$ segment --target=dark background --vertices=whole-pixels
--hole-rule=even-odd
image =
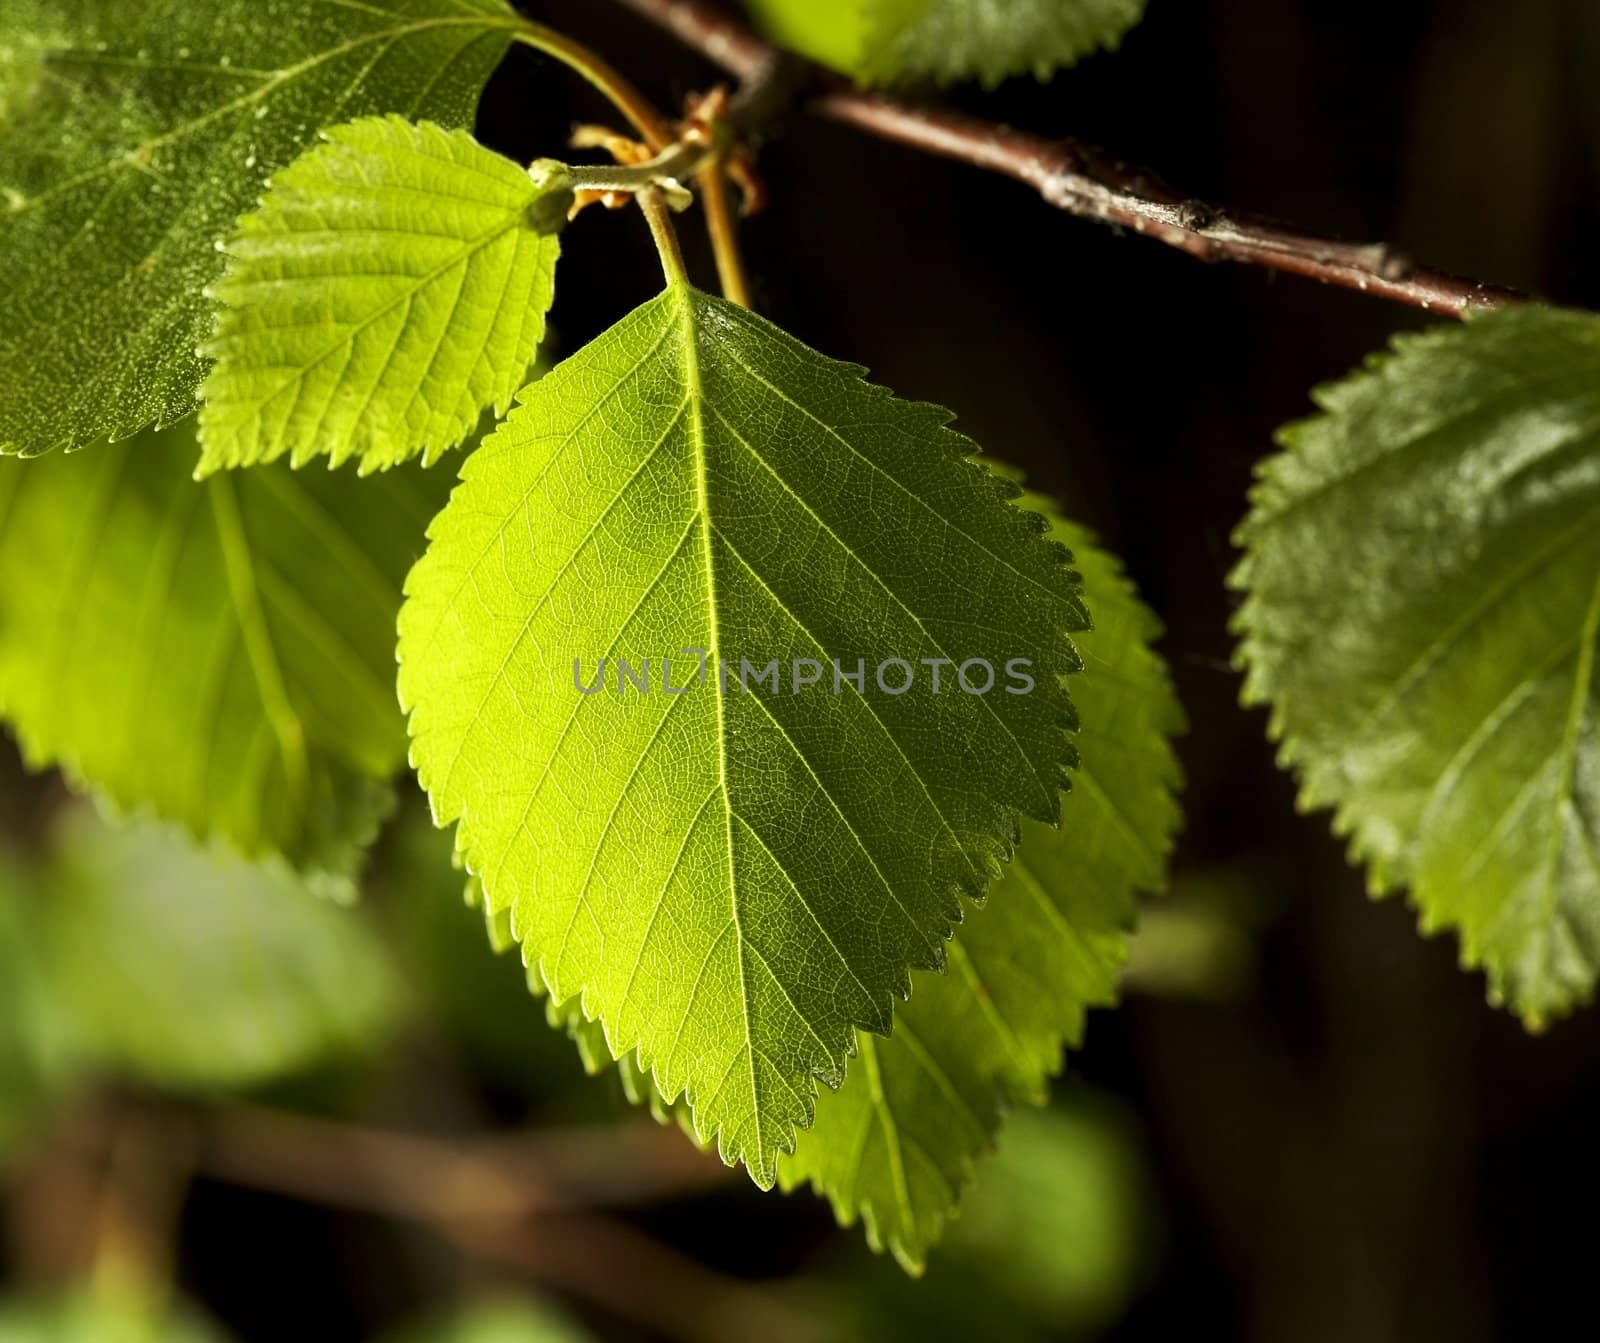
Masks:
[[[1536,1038],[1485,1002],[1482,977],[1459,970],[1453,937],[1420,938],[1404,901],[1370,902],[1322,815],[1297,815],[1292,781],[1275,769],[1264,714],[1238,708],[1225,579],[1254,464],[1271,451],[1275,427],[1308,411],[1308,388],[1342,375],[1421,315],[1362,296],[1190,258],[1051,210],[1022,188],[797,115],[762,148],[771,208],[743,230],[759,310],[827,355],[860,363],[899,394],[950,405],[964,430],[1101,533],[1166,622],[1166,654],[1191,721],[1180,747],[1188,783],[1171,890],[1156,906],[1224,908],[1248,953],[1223,984],[1184,994],[1133,991],[1118,1013],[1097,1013],[1070,1070],[1084,1084],[1121,1098],[1151,1164],[1162,1233],[1117,1339],[1185,1333],[1257,1340],[1461,1340],[1548,1336],[1591,1314],[1592,1209],[1600,1203],[1600,1017],[1592,1009]],[[955,91],[951,102],[1045,134],[1071,134],[1156,171],[1184,193],[1353,240],[1385,239],[1427,262],[1578,306],[1599,306],[1600,6],[1585,0],[1156,0],[1123,46],[1053,80]],[[389,1222],[200,1182],[182,1219],[181,1282],[247,1340],[354,1339],[428,1302],[444,1253]],[[720,1273],[784,1283],[835,1253],[841,1234],[815,1199],[762,1197],[736,1183],[729,1191],[635,1215],[633,1224]],[[558,355],[577,348],[660,287],[658,264],[638,212],[589,211],[566,232],[554,328]],[[518,49],[489,87],[478,132],[519,159],[562,154],[570,122],[615,117],[557,64]],[[670,110],[714,79],[710,67],[608,0],[525,0],[527,11],[596,47]],[[680,221],[692,272],[708,288],[716,278],[694,214]],[[522,1119],[530,1102],[483,1081],[479,1100],[497,1118]],[[605,1336],[646,1338],[591,1301],[578,1307]],[[423,1124],[435,1118],[408,1092],[384,1117]],[[897,1269],[875,1260],[863,1290],[901,1291]],[[657,1291],[619,1266],[618,1292]]]

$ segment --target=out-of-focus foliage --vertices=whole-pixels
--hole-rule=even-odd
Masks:
[[[55,1024],[47,1008],[47,988],[41,983],[37,948],[32,938],[30,919],[41,897],[33,875],[9,854],[0,853],[0,1159],[20,1140],[32,1132],[52,1092],[51,1081],[56,1053],[50,1046]]]
[[[34,909],[31,944],[56,1011],[62,1015],[82,1056],[97,1066],[158,1084],[200,1090],[258,1085],[331,1058],[355,1056],[369,1049],[399,1017],[402,991],[362,912],[329,902],[311,891],[279,862],[249,864],[224,853],[199,849],[171,829],[149,824],[109,827],[84,809],[63,818]]]
[[[471,1305],[457,1314],[421,1325],[409,1327],[384,1338],[382,1343],[586,1343],[594,1337],[552,1306],[534,1298],[507,1299]]]
[[[931,1257],[924,1278],[893,1280],[860,1258],[834,1267],[823,1280],[843,1290],[818,1296],[817,1305],[838,1338],[864,1342],[892,1337],[945,1340],[981,1338],[999,1343],[1037,1343],[1093,1336],[1119,1318],[1156,1260],[1161,1236],[1145,1159],[1132,1117],[1093,1094],[1071,1087],[1048,1110],[1021,1110],[1004,1126],[998,1155],[990,1161]]]
[[[249,857],[280,852],[299,868],[345,886],[392,801],[392,778],[405,762],[404,726],[393,696],[394,624],[404,572],[422,545],[427,520],[448,492],[449,477],[408,467],[364,482],[349,472],[293,472],[280,464],[196,484],[191,478],[198,452],[193,423],[95,450],[28,461],[0,460],[0,708],[33,767],[57,763],[72,781],[124,809],[178,822],[200,837],[222,837]]]
[[[226,1343],[227,1336],[185,1303],[158,1302],[136,1293],[98,1289],[56,1298],[22,1298],[0,1299],[0,1343]]]

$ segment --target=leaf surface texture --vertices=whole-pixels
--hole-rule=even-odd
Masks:
[[[355,456],[365,472],[423,453],[425,465],[462,441],[488,406],[502,416],[527,377],[554,293],[557,224],[538,213],[544,194],[515,163],[480,146],[467,133],[391,118],[367,118],[339,128],[277,176],[260,209],[245,217],[229,245],[229,270],[213,292],[223,305],[216,337],[205,352],[217,362],[202,391],[203,472],[288,457],[296,467],[322,454],[335,466]]]
[[[1008,499],[1016,489],[981,469],[939,408],[898,401],[741,309],[680,286],[645,305],[527,390],[517,411],[473,454],[408,586],[401,622],[401,699],[411,713],[412,758],[441,823],[458,822],[457,845],[558,1003],[580,995],[618,1056],[634,1050],[669,1101],[686,1092],[699,1129],[765,1186],[813,1111],[816,1079],[838,1084],[859,1028],[885,1033],[910,968],[939,966],[964,893],[977,898],[1010,851],[1019,813],[1052,820],[1071,757],[1071,706],[1059,678],[1078,664],[1067,632],[1085,619],[1065,552]],[[973,695],[947,691],[880,694],[872,671],[883,658],[1030,659],[1039,681],[1035,693]],[[578,693],[573,660],[592,678],[597,658],[654,664],[655,692]],[[742,661],[779,663],[783,694],[738,690]],[[867,662],[866,692],[833,692],[831,660]],[[827,669],[822,684],[789,693],[797,658]],[[688,693],[663,694],[660,658],[673,660],[672,681]],[[694,649],[707,650],[707,683],[694,683]],[[720,661],[730,663],[729,694],[716,688]]]
[[[211,305],[204,292],[224,267],[217,247],[271,176],[312,143],[319,128],[365,114],[395,112],[452,125],[469,125],[479,92],[522,21],[497,0],[0,0],[0,170],[0,451],[30,455],[126,436],[153,422],[167,423],[191,410],[205,368],[197,347],[211,332]]]
[[[1248,703],[1269,703],[1281,760],[1300,774],[1304,807],[1330,807],[1377,894],[1409,886],[1426,930],[1458,928],[1464,964],[1487,970],[1491,995],[1536,1024],[1591,995],[1600,959],[1600,698],[1594,669],[1600,617],[1600,319],[1529,306],[1486,316],[1459,327],[1402,337],[1362,373],[1316,394],[1323,414],[1282,432],[1283,452],[1265,463],[1239,538],[1247,553],[1232,581],[1248,595],[1238,620]]]
[[[975,1159],[992,1150],[1007,1109],[1020,1102],[1042,1103],[1066,1045],[1080,1044],[1087,1008],[1112,1004],[1136,915],[1134,892],[1164,884],[1166,854],[1179,819],[1174,794],[1179,772],[1169,741],[1184,721],[1163,664],[1150,645],[1160,628],[1109,554],[1037,495],[1025,503],[1052,518],[1052,533],[1071,548],[1095,628],[1076,637],[1086,668],[1071,684],[1083,721],[1077,738],[1081,758],[1058,830],[1030,821],[1005,877],[957,932],[945,974],[918,973],[888,1041],[860,1036],[861,1060],[838,1093],[819,1098],[816,1121],[779,1168],[786,1189],[809,1182],[828,1197],[846,1225],[861,1217],[874,1248],[891,1250],[908,1269],[918,1272],[972,1180]]]

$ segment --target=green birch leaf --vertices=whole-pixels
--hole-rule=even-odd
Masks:
[[[1066,554],[1007,500],[1016,490],[965,459],[974,445],[946,428],[946,411],[896,400],[742,309],[675,285],[527,389],[507,423],[474,453],[410,580],[400,622],[400,695],[411,716],[412,757],[440,823],[458,822],[457,844],[558,1002],[581,994],[584,1016],[602,1021],[613,1055],[636,1050],[668,1101],[686,1092],[699,1129],[765,1186],[813,1111],[816,1079],[839,1083],[859,1027],[885,1033],[910,968],[939,966],[964,893],[979,897],[1010,851],[1019,813],[1052,820],[1071,755],[1071,706],[1058,677],[1078,665],[1067,631],[1084,623]],[[930,690],[925,659],[987,657],[998,672],[988,695]],[[902,695],[880,691],[873,668],[901,657],[921,682]],[[617,691],[618,658],[654,668],[655,692]],[[782,665],[777,686],[738,688],[744,662]],[[579,694],[574,659],[592,668],[606,658],[609,690]],[[1035,692],[1007,693],[1005,662],[1030,661]],[[834,681],[831,660],[866,667],[862,690]],[[820,681],[793,694],[794,659]],[[706,649],[710,675],[695,684],[696,654]],[[729,694],[719,693],[717,666],[731,663]],[[883,684],[898,688],[906,676],[890,664]]]
[[[1114,49],[1143,16],[1146,0],[749,0],[749,5],[774,42],[867,83],[891,83],[930,80],[944,84],[976,79],[989,88],[1012,76],[1031,72],[1041,80],[1101,49]]]
[[[151,823],[115,828],[82,809],[69,814],[55,836],[47,894],[39,909],[40,954],[49,967],[51,989],[87,1057],[101,1065],[159,1085],[202,1090],[256,1086],[312,1065],[366,1050],[399,1016],[403,993],[381,943],[360,913],[320,898],[276,859],[253,865],[225,853],[202,850],[173,829]]]
[[[1247,703],[1269,703],[1282,763],[1300,773],[1302,806],[1335,808],[1334,826],[1368,868],[1374,895],[1409,886],[1425,931],[1458,928],[1464,965],[1487,970],[1490,994],[1535,1025],[1591,996],[1600,962],[1600,691],[1594,671],[1600,616],[1600,318],[1528,306],[1396,340],[1394,351],[1347,381],[1316,393],[1322,415],[1282,431],[1284,452],[1264,463],[1239,540],[1247,552],[1232,581],[1248,595],[1237,621]]]
[[[552,300],[564,205],[513,162],[478,145],[468,134],[392,117],[364,119],[339,128],[277,176],[259,210],[245,217],[228,247],[229,270],[212,292],[223,304],[216,337],[204,352],[217,361],[203,388],[201,473],[288,457],[295,467],[325,453],[334,467],[355,456],[364,474],[422,453],[425,466],[464,440],[488,406],[501,416],[527,378]]]
[[[870,55],[862,73],[873,80],[931,79],[941,84],[976,79],[989,88],[1012,76],[1030,73],[1041,80],[1099,50],[1117,48],[1123,36],[1141,20],[1147,0],[928,0],[920,17],[888,34]]]
[[[281,465],[197,484],[189,477],[197,450],[192,424],[90,453],[0,463],[0,713],[16,732],[30,767],[60,766],[72,781],[123,810],[146,810],[202,836],[225,838],[248,856],[280,851],[302,870],[345,880],[391,804],[391,778],[404,763],[406,733],[392,694],[393,634],[402,580],[448,483],[415,470],[361,482],[348,473],[293,473]]]
[[[842,73],[862,74],[880,57],[899,31],[921,15],[930,0],[746,0],[749,7],[771,41]]]
[[[264,183],[312,142],[319,127],[365,114],[395,112],[457,126],[470,123],[478,94],[521,22],[501,0],[292,0],[267,5],[249,0],[0,0],[0,212],[0,452],[32,455],[128,435],[153,422],[168,423],[192,409],[205,364],[195,349],[211,328],[211,305],[202,292],[224,268],[216,246],[259,196]]]
[[[1026,822],[1019,851],[982,909],[968,917],[951,946],[947,973],[914,975],[910,1000],[898,1010],[891,1039],[858,1038],[862,1061],[837,1093],[820,1098],[815,1122],[779,1167],[786,1190],[809,1182],[830,1199],[843,1225],[861,1218],[874,1249],[889,1249],[908,1271],[918,1272],[973,1178],[975,1158],[991,1150],[1007,1109],[1018,1102],[1043,1102],[1065,1046],[1080,1044],[1087,1007],[1111,1004],[1136,916],[1134,892],[1164,884],[1166,855],[1179,820],[1174,794],[1180,775],[1168,739],[1182,727],[1182,715],[1161,660],[1150,646],[1160,628],[1109,554],[1035,495],[1024,502],[1051,517],[1053,534],[1072,549],[1095,628],[1077,636],[1086,671],[1072,682],[1081,717],[1080,760],[1058,829]]]

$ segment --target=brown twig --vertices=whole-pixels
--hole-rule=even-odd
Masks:
[[[1428,312],[1457,317],[1524,298],[1513,290],[1465,279],[1416,263],[1386,244],[1355,245],[1324,238],[1251,215],[1222,210],[1175,193],[1151,173],[1125,166],[1095,148],[1073,140],[1053,140],[955,112],[864,91],[829,73],[815,71],[809,107],[817,113],[880,138],[1015,179],[1033,188],[1046,202],[1069,213],[1132,230],[1207,262],[1236,262],[1294,274],[1401,303]],[[757,81],[772,67],[778,53],[748,27],[704,0],[619,0],[623,5],[650,19],[742,81]]]
[[[645,1201],[724,1185],[734,1172],[693,1149],[680,1134],[644,1120],[573,1131],[548,1130],[483,1139],[448,1139],[375,1129],[260,1107],[212,1106],[199,1113],[196,1169],[214,1178],[312,1201],[340,1203],[348,1191],[358,1207],[434,1221],[491,1223],[577,1207]]]
[[[741,1343],[755,1337],[774,1343],[819,1343],[823,1335],[807,1319],[764,1290],[715,1272],[621,1222],[593,1211],[592,1205],[696,1191],[727,1182],[736,1173],[691,1148],[682,1136],[644,1121],[565,1132],[554,1130],[476,1140],[451,1140],[381,1130],[256,1107],[218,1105],[197,1113],[197,1170],[215,1178],[316,1203],[424,1222],[465,1255],[564,1289],[662,1335],[711,1343]]]

